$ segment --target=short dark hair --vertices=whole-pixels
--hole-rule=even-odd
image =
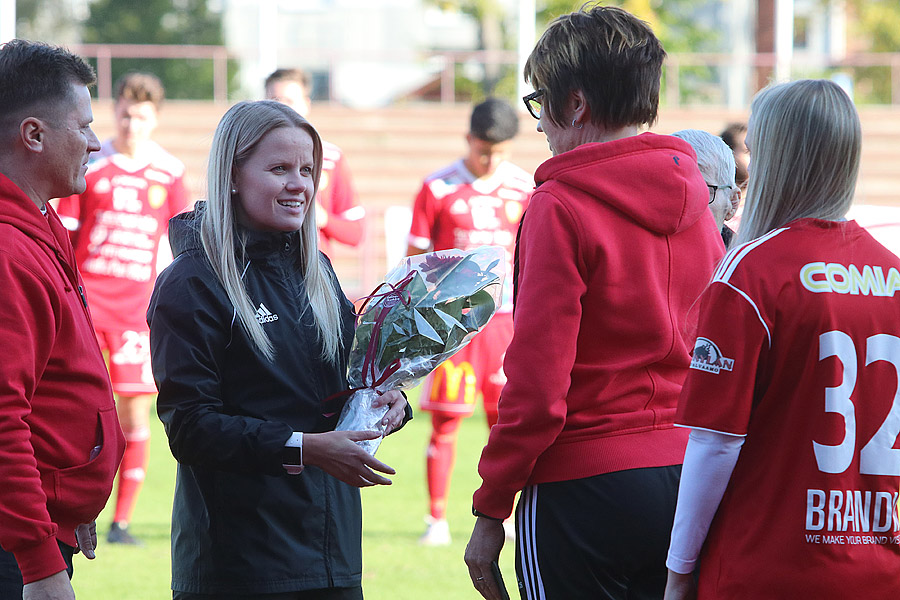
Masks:
[[[117,100],[123,99],[138,103],[143,102],[150,102],[158,109],[165,97],[164,88],[159,78],[153,73],[133,71],[121,76],[115,86],[115,96]]]
[[[14,119],[25,118],[24,112],[34,110],[46,112],[51,111],[61,102],[72,98],[72,84],[94,85],[96,78],[95,71],[82,58],[61,47],[20,39],[14,39],[0,46],[0,123],[5,127]]]
[[[543,108],[553,123],[563,127],[563,108],[570,93],[577,89],[582,90],[590,107],[590,122],[610,128],[619,128],[631,125],[653,124],[657,119],[662,64],[666,56],[664,49],[648,24],[622,9],[610,6],[584,5],[577,11],[560,16],[550,24],[527,59],[524,69],[525,81],[531,83],[535,89],[544,91]]]
[[[743,151],[744,147],[739,147],[741,136],[747,134],[747,124],[740,122],[730,123],[721,133],[720,137],[733,151],[738,150]]]
[[[470,119],[470,134],[477,138],[492,143],[500,143],[511,139],[517,135],[519,127],[519,119],[514,109],[506,102],[497,98],[489,98],[474,107]]]
[[[266,79],[264,83],[264,88],[268,88],[272,84],[282,82],[295,82],[300,84],[308,93],[311,92],[311,79],[309,74],[304,70],[297,68],[279,68],[270,74]]]

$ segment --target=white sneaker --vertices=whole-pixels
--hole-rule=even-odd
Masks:
[[[429,515],[424,518],[427,524],[426,532],[419,538],[419,544],[426,546],[446,546],[451,543],[451,539],[448,522],[444,519],[435,519]]]

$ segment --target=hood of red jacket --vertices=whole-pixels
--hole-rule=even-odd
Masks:
[[[48,205],[47,209],[50,214],[46,218],[30,198],[13,182],[0,172],[0,204],[2,208],[0,212],[0,223],[6,223],[18,229],[47,248],[50,253],[54,254],[71,266],[75,265],[74,252],[69,241],[68,232],[61,223],[52,207]]]
[[[551,158],[540,165],[535,174],[537,185],[549,180],[575,188],[608,204],[628,215],[644,227],[661,234],[670,235],[690,227],[708,210],[708,189],[698,168],[694,150],[687,142],[675,137],[650,133],[643,134],[608,142],[586,144]],[[667,198],[666,202],[653,202],[658,197]]]

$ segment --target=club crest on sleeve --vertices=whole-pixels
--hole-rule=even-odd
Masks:
[[[708,339],[703,337],[698,337],[694,348],[690,368],[717,374],[722,370],[728,371],[732,371],[734,363],[734,359],[724,357],[715,343]]]

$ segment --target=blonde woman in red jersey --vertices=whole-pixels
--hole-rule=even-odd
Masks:
[[[693,429],[686,452],[670,549],[666,600],[693,598],[706,599],[894,599],[900,586],[900,524],[896,507],[900,485],[900,450],[894,449],[900,429],[900,260],[854,222],[843,219],[853,200],[860,159],[861,129],[853,102],[839,86],[826,80],[803,80],[769,87],[753,100],[747,140],[752,156],[748,198],[734,249],[726,255],[700,301],[700,322],[690,370],[681,396],[676,423]]]

